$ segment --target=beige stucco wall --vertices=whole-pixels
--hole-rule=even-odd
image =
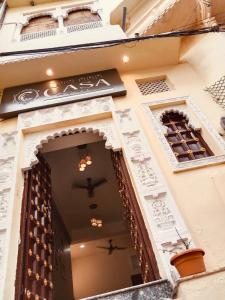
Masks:
[[[147,117],[141,104],[147,102],[159,99],[164,99],[189,95],[193,101],[204,113],[217,130],[221,130],[219,125],[220,117],[224,115],[224,110],[216,104],[204,90],[206,84],[210,84],[224,75],[224,69],[222,61],[224,57],[224,43],[225,39],[223,34],[212,34],[203,36],[186,39],[183,44],[181,63],[175,66],[169,66],[161,68],[141,70],[120,74],[128,91],[127,96],[113,99],[118,109],[132,107],[135,112],[164,175],[169,185],[178,206],[196,245],[206,251],[205,259],[207,271],[212,271],[225,266],[225,253],[224,249],[225,231],[225,188],[224,184],[225,174],[225,164],[201,168],[194,170],[185,171],[175,174],[170,165],[169,160],[150,121]],[[181,282],[178,288],[178,299],[203,299],[224,299],[224,273],[216,273],[216,274],[193,279],[185,282]],[[8,264],[6,299],[12,300],[16,264],[17,246],[17,239],[19,235],[20,200],[14,203],[17,218],[13,219],[11,241],[11,259]],[[134,80],[153,76],[166,75],[173,86],[174,90],[154,95],[142,96]],[[15,119],[0,121],[0,133],[10,132],[16,130],[17,120]],[[1,33],[6,37],[7,49],[12,49],[11,38],[16,25],[9,25],[6,32]],[[23,185],[21,173],[18,168],[19,178],[17,196],[21,200]],[[12,16],[16,17],[21,11],[17,10],[5,19],[9,22]],[[162,265],[160,264],[161,275],[164,276]],[[215,285],[210,285],[212,279]],[[105,38],[105,32],[101,38]],[[37,45],[35,41],[32,47]]]
[[[220,229],[225,228],[225,196],[225,189],[223,183],[225,176],[225,164],[186,171],[176,174],[174,174],[166,154],[162,148],[156,133],[151,123],[147,118],[140,103],[147,102],[152,100],[179,97],[186,95],[190,95],[192,99],[206,115],[215,127],[219,129],[219,120],[224,111],[215,103],[210,98],[203,90],[203,84],[201,80],[191,67],[186,64],[181,65],[173,66],[152,70],[144,70],[133,73],[121,74],[126,87],[128,91],[127,96],[114,99],[115,103],[118,108],[132,107],[135,112],[152,148],[156,158],[167,181],[178,206],[185,221],[190,231],[196,246],[203,248],[206,253],[205,259],[207,271],[212,271],[217,268],[224,267],[225,255],[224,249],[225,231]],[[159,75],[166,75],[175,89],[169,92],[145,96],[141,95],[135,82],[135,79],[158,76]],[[1,124],[1,132],[14,130],[16,125],[16,119],[3,121]],[[18,229],[19,220],[14,220],[14,230]],[[14,243],[15,239],[12,237],[14,247],[14,258],[16,255],[16,246]],[[12,280],[14,271],[9,274]],[[20,195],[23,189],[20,188]],[[12,260],[15,264],[16,259]],[[202,278],[201,282],[205,282]],[[183,292],[185,295],[185,288]]]
[[[199,76],[203,80],[206,87],[212,84],[216,81],[220,79],[225,74],[224,69],[225,42],[225,35],[224,31],[219,33],[212,33],[203,35],[188,37],[183,40],[181,54],[181,62],[188,62],[196,71]]]
[[[217,272],[209,274],[205,276],[196,276],[188,280],[182,281],[179,284],[177,288],[177,299],[180,300],[215,300],[213,299],[219,300],[223,300],[225,297],[225,290],[224,286],[225,282],[225,271],[223,270],[222,270]]]

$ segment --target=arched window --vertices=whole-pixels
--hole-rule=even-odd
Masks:
[[[31,33],[48,30],[53,29],[58,27],[58,22],[54,20],[51,16],[38,16],[40,17],[35,17],[30,20],[28,25],[24,27],[23,28],[21,33],[24,34]]]
[[[180,113],[176,112],[168,112],[163,115],[162,120],[163,125],[167,127],[167,132],[165,136],[177,159],[180,162],[198,159],[214,155],[213,153],[201,135],[200,130],[195,130],[189,126],[187,118]]]
[[[99,21],[101,20],[98,14],[90,13],[92,12],[88,9],[81,9],[79,10],[73,11],[69,13],[67,18],[64,20],[64,24],[65,26],[69,26],[74,25],[87,23]]]

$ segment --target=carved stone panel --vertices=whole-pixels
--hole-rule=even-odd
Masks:
[[[45,130],[28,134],[24,136],[24,156],[23,160],[22,169],[24,170],[28,169],[38,162],[36,155],[43,144],[47,143],[51,139],[62,136],[62,135],[67,134],[78,132],[83,132],[83,131],[96,133],[103,137],[106,141],[105,145],[106,149],[112,149],[116,151],[120,150],[121,148],[120,140],[114,124],[111,119],[105,119],[96,121],[78,124],[71,126],[63,127],[55,129]]]
[[[132,173],[139,195],[140,204],[147,214],[147,221],[151,230],[158,251],[164,265],[169,278],[175,279],[173,267],[171,267],[169,258],[165,251],[163,253],[163,244],[172,243],[177,240],[177,233],[175,229],[177,226],[184,236],[188,236],[188,239],[191,239],[190,235],[182,219],[172,196],[154,157],[149,144],[140,128],[140,127],[134,114],[130,109],[115,111],[114,118],[122,138],[122,146],[127,159],[128,164]],[[132,122],[132,126],[129,126],[130,122]]]
[[[10,189],[7,189],[0,191],[0,229],[2,228],[6,228],[7,215],[8,209],[9,199],[9,195]]]
[[[8,250],[6,247],[6,242],[8,238],[9,228],[9,222],[8,218],[9,212],[10,199],[15,188],[14,175],[15,171],[14,167],[15,163],[15,159],[17,136],[17,132],[9,132],[7,133],[0,134],[0,299],[3,299],[2,295],[6,266],[5,266],[7,258]]]
[[[11,187],[13,174],[13,170],[14,158],[12,157],[10,158],[4,159],[0,159],[0,192],[3,188],[4,189]]]
[[[0,159],[3,158],[11,156],[13,156],[15,152],[16,140],[17,132],[12,132],[8,133],[4,133],[0,135]]]
[[[102,114],[107,112],[111,112],[113,108],[113,101],[111,96],[106,97],[98,98],[80,102],[63,105],[45,109],[42,109],[30,112],[24,113],[19,115],[18,120],[18,129],[21,129],[33,127],[49,124],[56,123],[64,121],[78,119],[84,117],[92,116],[96,114]]]

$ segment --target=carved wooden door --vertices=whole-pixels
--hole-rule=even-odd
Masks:
[[[52,280],[53,258],[53,241],[52,218],[52,203],[51,186],[50,169],[48,165],[42,157],[39,157],[39,163],[30,170],[25,173],[25,180],[22,215],[21,230],[21,243],[19,251],[19,255],[17,272],[16,299],[21,300],[27,299],[42,300],[53,300],[53,284]]]
[[[122,152],[112,152],[112,158],[115,171],[119,186],[119,190],[123,203],[124,209],[124,213],[127,220],[133,245],[138,257],[140,267],[141,267],[143,281],[146,282],[152,281],[160,279],[159,271],[158,269],[156,260],[149,237],[142,215],[138,202],[136,198],[135,194],[125,162],[123,158]]]

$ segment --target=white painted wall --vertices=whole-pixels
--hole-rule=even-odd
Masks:
[[[96,246],[108,246],[108,239],[103,239],[85,243],[85,248],[81,249],[80,250],[79,245],[75,244],[71,246],[72,265],[74,294],[76,300],[82,298],[128,287],[132,285],[131,280],[131,275],[138,273],[138,270],[134,269],[131,258],[135,253],[131,246],[128,236],[117,236],[112,238],[114,245],[123,246],[128,246],[128,249],[119,251],[115,251],[112,255],[108,255],[106,250],[96,248]]]

